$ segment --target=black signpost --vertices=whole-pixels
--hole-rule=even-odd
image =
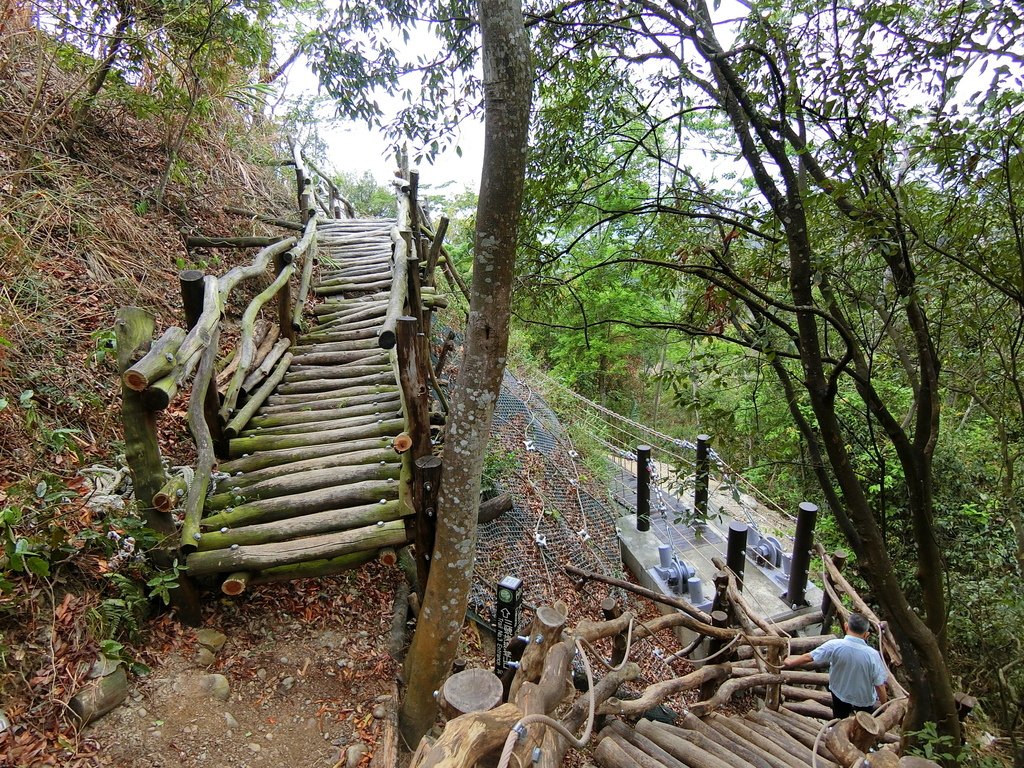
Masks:
[[[508,649],[509,643],[518,635],[523,587],[523,580],[510,576],[505,576],[497,583],[497,600],[495,620],[496,643],[495,666],[495,674],[502,675],[511,659],[511,655]]]

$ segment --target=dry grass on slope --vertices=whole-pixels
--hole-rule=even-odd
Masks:
[[[104,534],[120,522],[97,518],[86,502],[91,491],[78,472],[93,462],[117,467],[120,400],[112,346],[114,313],[124,305],[139,305],[156,313],[159,328],[182,322],[177,273],[184,266],[219,273],[251,256],[251,252],[186,252],[181,233],[232,235],[279,234],[223,212],[224,205],[235,205],[292,218],[293,194],[280,170],[252,159],[273,157],[274,131],[224,104],[209,121],[191,132],[160,208],[147,199],[166,165],[166,125],[157,117],[141,118],[103,92],[78,130],[70,152],[66,139],[84,72],[57,66],[53,41],[27,28],[11,34],[0,8],[0,708],[13,725],[0,731],[0,765],[76,765],[91,759],[64,707],[105,639],[137,639],[118,629],[147,598],[131,581],[153,577],[141,564],[123,580],[102,578],[113,546]],[[162,437],[171,463],[181,463],[186,423],[178,407],[161,418]]]

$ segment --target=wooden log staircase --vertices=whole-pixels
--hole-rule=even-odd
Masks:
[[[398,219],[358,219],[330,181],[309,173],[300,151],[293,146],[300,223],[256,214],[255,218],[301,231],[301,237],[271,238],[249,264],[215,277],[192,271],[181,273],[186,328],[173,327],[153,341],[154,318],[138,308],[124,308],[118,318],[126,442],[139,505],[149,524],[171,542],[163,558],[185,564],[176,598],[180,614],[187,622],[199,618],[192,580],[216,578],[225,594],[238,595],[251,584],[336,573],[379,557],[394,562],[398,548],[415,541],[418,567],[424,578],[433,542],[432,523],[425,514],[433,502],[422,480],[439,472],[439,461],[431,455],[429,325],[432,310],[447,304],[433,286],[433,268],[445,264],[439,240],[422,227],[415,172],[397,185]],[[159,456],[155,418],[189,381],[188,423],[199,454],[193,472],[168,477]],[[243,310],[237,343],[223,350],[220,342],[230,293],[242,282],[257,278],[270,281]],[[323,300],[311,306],[314,321],[304,315],[310,290]],[[250,238],[238,238],[238,247],[251,246]],[[314,264],[320,267],[313,286]]]

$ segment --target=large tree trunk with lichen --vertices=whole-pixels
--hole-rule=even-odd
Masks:
[[[408,654],[405,673],[408,686],[401,711],[400,728],[407,744],[414,747],[434,722],[437,706],[433,696],[453,661],[468,602],[475,546],[482,468],[493,412],[505,366],[513,273],[524,178],[532,78],[528,38],[524,26],[520,0],[480,0],[480,16],[485,97],[485,145],[481,187],[478,204],[472,289],[464,357],[451,402],[444,447],[435,550],[416,631]]]

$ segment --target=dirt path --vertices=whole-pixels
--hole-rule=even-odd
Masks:
[[[166,768],[267,768],[290,765],[312,768],[367,765],[381,733],[382,717],[391,703],[399,665],[386,653],[394,588],[402,576],[399,571],[374,564],[338,577],[269,586],[239,600],[221,600],[207,606],[205,627],[222,632],[226,639],[210,664],[194,630],[178,628],[180,642],[149,675],[135,680],[125,703],[83,732],[82,737],[98,742],[101,763],[112,766]]]

